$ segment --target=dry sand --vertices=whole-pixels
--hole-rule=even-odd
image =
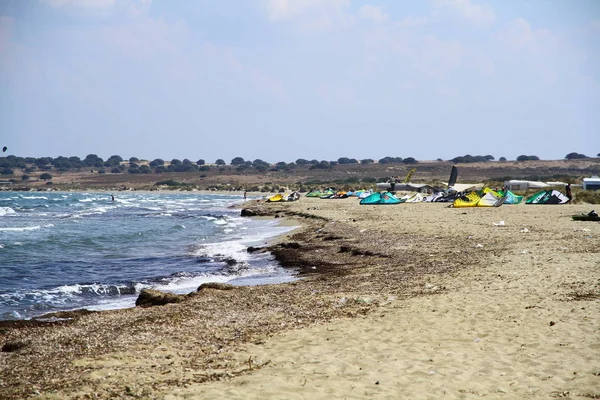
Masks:
[[[21,350],[0,353],[0,397],[37,395],[52,398],[268,399],[495,399],[600,398],[600,223],[571,221],[571,214],[591,211],[590,205],[545,206],[507,205],[497,208],[452,209],[441,203],[385,206],[359,206],[357,199],[327,200],[303,198],[296,203],[274,204],[253,201],[248,205],[259,212],[300,220],[306,228],[273,248],[286,264],[300,267],[305,280],[292,284],[209,292],[191,298],[188,302],[159,307],[92,314],[65,326],[10,330],[0,337],[1,342],[23,341],[26,345]]]

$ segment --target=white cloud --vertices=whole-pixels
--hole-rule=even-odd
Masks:
[[[510,63],[521,70],[533,73],[541,80],[546,83],[555,83],[562,77],[566,79],[565,72],[578,70],[584,64],[587,57],[585,53],[571,45],[565,40],[547,29],[533,29],[528,21],[522,18],[517,18],[510,22],[498,35],[497,39],[499,44],[505,48]]]
[[[306,14],[317,12],[322,13],[329,13],[333,11],[337,11],[350,5],[350,0],[267,0],[267,11],[271,20],[285,20]]]
[[[559,50],[563,42],[548,29],[532,29],[528,21],[522,18],[517,18],[510,22],[506,28],[500,32],[498,37],[500,42],[515,50],[524,49],[528,51],[543,52],[550,52],[554,50]]]
[[[76,6],[84,8],[106,8],[110,7],[114,5],[116,0],[40,0],[44,3],[56,8],[66,6]]]
[[[266,0],[266,10],[270,20],[276,22],[289,21],[304,31],[328,31],[338,29],[343,29],[353,25],[355,18],[347,10],[350,4],[350,0]]]
[[[430,21],[428,17],[415,18],[413,17],[405,17],[405,18],[398,22],[397,25],[402,28],[409,28],[418,27],[426,24]]]
[[[495,19],[495,14],[493,10],[489,5],[483,4],[475,4],[470,0],[436,0],[434,4],[438,10],[442,10],[447,9],[458,15],[462,19],[475,25],[484,27],[492,25]]]
[[[358,14],[361,18],[371,20],[377,23],[383,23],[388,19],[388,15],[382,11],[379,7],[367,4],[360,7]]]

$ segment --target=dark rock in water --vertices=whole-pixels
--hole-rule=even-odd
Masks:
[[[177,294],[167,293],[152,289],[142,289],[136,301],[136,306],[147,307],[159,305],[163,305],[171,303],[178,303],[183,301],[187,296]]]
[[[241,210],[241,216],[251,217],[254,216],[258,216],[261,214],[256,211],[251,209],[246,208]]]
[[[26,342],[18,340],[13,340],[15,341],[10,341],[5,343],[1,348],[1,352],[14,352],[19,350],[27,346],[29,344]]]
[[[226,290],[231,290],[236,288],[236,286],[230,284],[214,282],[209,282],[201,284],[197,290],[198,292],[203,290],[204,289]]]
[[[261,247],[248,246],[247,251],[249,253],[260,252],[265,251],[265,249]]]
[[[222,261],[224,262],[229,266],[233,266],[239,263],[238,262],[238,261],[233,258],[226,258]]]

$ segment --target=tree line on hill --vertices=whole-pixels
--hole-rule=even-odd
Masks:
[[[211,167],[202,159],[195,161],[174,159],[167,161],[158,158],[149,162],[133,156],[126,161],[120,155],[114,155],[105,160],[94,154],[89,154],[83,160],[76,156],[68,157],[20,157],[12,155],[0,158],[0,175],[13,175],[15,169],[20,169],[25,173],[21,176],[23,180],[29,179],[29,173],[37,171],[49,171],[53,170],[59,172],[79,171],[89,168],[92,172],[118,174],[122,173],[141,174],[176,172],[210,171]],[[366,165],[375,163],[374,159],[364,159],[358,160],[353,158],[341,157],[334,161],[319,160],[315,159],[310,160],[300,158],[293,162],[288,163],[281,161],[274,164],[258,159],[251,161],[238,156],[231,160],[230,165],[240,173],[253,170],[260,172],[271,171],[290,171],[299,166],[306,166],[310,169],[330,169],[337,165],[346,165],[357,164]],[[486,162],[496,160],[492,155],[474,156],[468,154],[448,160],[454,163],[463,163]],[[417,164],[418,160],[412,157],[403,158],[399,157],[383,157],[376,162],[382,164],[402,163],[407,164]],[[590,158],[583,154],[573,152],[567,154],[564,158],[569,160]],[[515,161],[528,161],[541,160],[536,155],[519,155]],[[212,166],[220,169],[228,164],[222,159],[217,159]],[[40,175],[40,179],[49,180],[53,178],[49,173]],[[498,161],[502,162],[507,161],[506,157],[500,157]],[[438,157],[437,161],[444,161]],[[600,157],[600,153],[596,156]]]

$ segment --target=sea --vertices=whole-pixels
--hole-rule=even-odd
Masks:
[[[0,192],[0,320],[30,319],[54,312],[80,309],[103,310],[133,307],[140,291],[146,287],[174,293],[190,293],[206,282],[221,282],[236,285],[254,285],[287,282],[295,279],[293,270],[281,268],[270,253],[247,253],[248,246],[262,247],[274,238],[296,227],[280,225],[279,220],[253,219],[240,216],[240,210],[230,206],[244,202],[242,195],[191,192],[47,192]]]

